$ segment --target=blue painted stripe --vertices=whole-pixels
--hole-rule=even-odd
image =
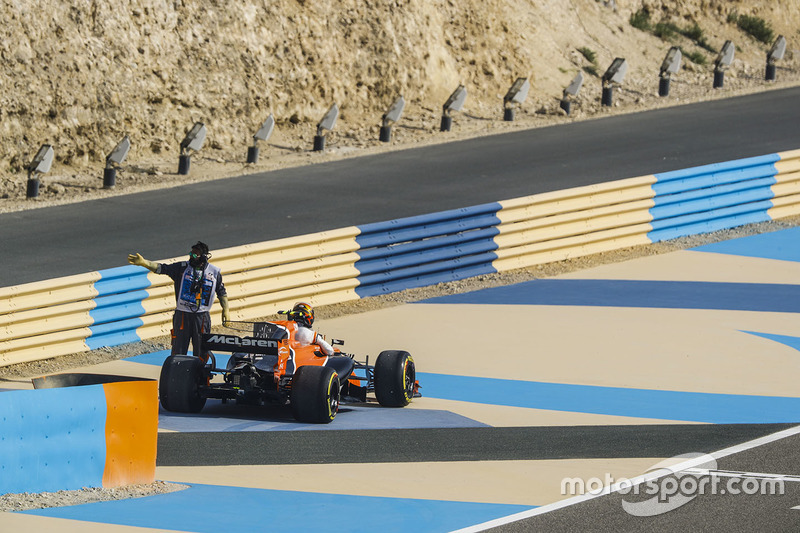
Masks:
[[[800,312],[800,285],[733,283],[682,282],[625,280],[596,280],[540,279],[508,286],[484,289],[467,293],[444,296],[425,300],[418,303],[447,304],[544,305],[563,305],[687,309],[709,309],[796,313]]]
[[[171,350],[168,349],[126,358],[122,359],[125,361],[156,366],[162,366],[167,357],[171,355]],[[230,353],[219,352],[214,354],[217,368],[226,368],[229,360],[234,356]],[[188,350],[187,355],[193,355],[193,350]]]
[[[501,204],[495,202],[481,205],[445,211],[382,222],[368,224],[357,226],[362,235],[386,233],[402,228],[415,227],[455,220],[464,219],[470,217],[488,214],[495,214],[502,208]]]
[[[357,261],[354,266],[360,273],[359,280],[363,282],[369,274],[379,274],[387,272],[393,272],[408,268],[462,258],[466,263],[473,256],[496,250],[497,246],[492,238],[451,246],[445,246],[416,253],[388,256],[365,261]]]
[[[693,248],[694,251],[707,252],[786,261],[800,262],[800,246],[796,243],[800,242],[800,227],[761,234],[710,244]]]
[[[94,283],[94,287],[100,296],[121,293],[136,290],[140,290],[148,288],[151,284],[148,277],[148,270],[141,267],[131,265],[127,266],[97,271],[100,275],[100,279]]]
[[[171,354],[171,350],[162,350],[154,352],[126,358],[123,360],[125,361],[158,366],[162,366],[166,358]],[[219,366],[219,359],[218,361],[217,360]]]
[[[223,405],[220,400],[209,399],[204,406],[202,414],[195,416],[164,412],[160,413],[158,424],[160,430],[184,432],[219,432],[308,431],[338,431],[361,430],[398,429],[491,427],[491,426],[445,410],[413,409],[375,409],[374,405],[342,404],[334,424],[312,424],[300,423],[293,419],[286,408],[279,407],[267,408],[267,410],[234,408],[229,404]]]
[[[367,234],[363,233],[356,237],[356,241],[361,249],[388,246],[400,243],[420,240],[443,235],[448,235],[493,227],[501,221],[493,214],[477,217],[465,218],[443,223],[429,224],[376,233]]]
[[[800,337],[763,333],[759,332],[745,331],[743,332],[749,334],[767,339],[790,347],[796,350],[800,351]]]
[[[148,295],[147,291],[143,291],[139,290],[126,293],[94,298],[96,306],[90,313],[94,324],[116,321],[142,316],[145,312],[142,302]]]
[[[676,191],[705,187],[710,187],[718,184],[761,176],[774,175],[778,173],[773,164],[781,159],[777,153],[759,156],[689,168],[668,172],[655,174],[656,181],[652,186],[656,196],[670,194]]]
[[[105,464],[105,435],[106,403],[103,385],[5,392],[0,403],[0,494],[27,492],[48,492],[101,486]]]
[[[688,421],[720,424],[737,423],[791,423],[800,422],[800,398],[735,395],[593,386],[497,379],[425,373],[418,373],[418,378],[423,385],[426,397],[485,404],[573,412],[679,421]]]
[[[768,211],[772,206],[772,202],[764,201],[745,205],[719,209],[712,212],[693,214],[658,221],[654,220],[649,224],[660,229],[650,231],[647,235],[651,242],[658,242],[701,233],[706,233],[753,223],[771,221]]]
[[[688,193],[707,194],[712,193],[718,189],[734,186],[739,183],[745,186],[754,185],[766,181],[776,183],[777,170],[772,163],[753,167],[734,169],[708,174],[687,175],[679,179],[664,178],[664,174],[656,174],[657,181],[653,186],[656,197],[663,200],[678,194]]]
[[[357,293],[361,298],[496,272],[491,263],[497,258],[494,252],[498,247],[492,238],[499,233],[496,227],[500,222],[497,213],[502,207],[498,202],[360,226],[360,235],[355,238],[360,248],[357,252],[362,258],[354,264],[359,271]]]
[[[447,260],[414,267],[395,270],[390,272],[378,273],[357,278],[360,285],[354,289],[361,298],[445,282],[458,280],[480,275],[495,273],[496,269],[491,265],[497,258],[496,253],[486,253],[463,258]]]
[[[134,342],[142,341],[136,330],[144,324],[142,318],[130,318],[132,319],[122,320],[117,322],[103,323],[90,326],[90,335],[86,338],[85,342],[90,350]]]
[[[386,533],[415,531],[422,533],[451,531],[530,509],[528,506],[343,495],[203,485],[192,485],[188,490],[148,497],[29,511],[24,514],[128,526],[208,533],[235,531],[267,530],[273,532],[322,531],[340,529],[355,533],[380,531]]]
[[[356,251],[361,258],[356,264],[357,265],[362,261],[366,261],[378,258],[389,257],[411,253],[419,252],[451,246],[456,246],[478,241],[489,240],[500,233],[496,227],[491,227],[459,233],[428,238],[420,240],[401,243],[385,246],[362,249]]]
[[[740,207],[743,212],[752,211],[750,204],[772,199],[774,195],[769,185],[763,187],[746,189],[725,194],[721,193],[709,196],[686,200],[686,195],[676,195],[676,198],[670,198],[670,202],[658,202],[655,207],[650,208],[650,213],[655,221],[672,217],[696,213],[703,213],[719,209]],[[773,207],[770,202],[768,206]]]
[[[90,350],[105,347],[140,341],[137,329],[143,325],[141,318],[145,313],[143,302],[150,295],[145,289],[151,285],[145,269],[131,265],[99,271],[100,279],[94,283],[94,288],[99,294],[94,300],[95,306],[89,313],[92,323],[89,336],[85,341]]]
[[[708,202],[709,211],[705,212],[701,212],[689,211],[685,213],[677,211],[669,214],[671,218],[654,219],[650,223],[655,230],[667,229],[700,222],[709,221],[719,218],[734,217],[740,215],[748,215],[754,213],[765,215],[768,208],[772,207],[772,203],[768,201],[762,201],[742,205],[722,206],[718,207]]]
[[[654,203],[660,207],[677,203],[697,200],[712,197],[731,195],[734,199],[738,197],[734,193],[745,193],[751,190],[760,190],[767,189],[770,196],[765,197],[770,198],[774,195],[771,188],[776,182],[775,177],[766,177],[758,179],[721,185],[709,188],[705,188],[688,190],[658,197]]]
[[[652,218],[653,231],[647,234],[652,243],[685,236],[716,231],[746,224],[771,220],[767,211],[773,207],[770,201],[774,196],[771,188],[776,182],[775,176],[778,172],[773,164],[781,158],[776,153],[756,157],[657,174],[656,181],[652,186],[654,193],[654,205],[649,211]]]

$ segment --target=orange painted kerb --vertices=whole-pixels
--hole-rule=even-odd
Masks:
[[[107,404],[106,427],[106,459],[103,480],[103,487],[115,487],[138,484],[150,483],[154,482],[157,447],[158,403],[157,381],[153,380],[110,383],[103,385]]]

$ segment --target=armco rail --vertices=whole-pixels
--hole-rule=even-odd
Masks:
[[[560,260],[800,214],[800,149],[700,167],[548,193],[438,213],[219,250],[213,261],[223,269],[234,319],[243,320],[269,315],[301,298],[318,306]],[[174,297],[170,279],[128,266],[0,289],[0,366],[52,357],[151,338],[169,333]],[[218,323],[218,308],[213,313]]]

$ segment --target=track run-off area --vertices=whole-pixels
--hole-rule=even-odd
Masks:
[[[800,358],[800,246],[800,228],[776,231],[518,284],[441,297],[316,323],[323,334],[345,340],[347,352],[376,356],[382,349],[407,349],[415,358],[422,395],[405,409],[386,409],[371,405],[344,405],[332,425],[311,426],[294,422],[288,409],[243,407],[210,402],[198,416],[160,412],[156,479],[188,485],[185,490],[162,495],[0,515],[2,530],[95,531],[133,531],[132,527],[172,531],[217,532],[248,528],[269,531],[318,531],[342,523],[350,531],[561,530],[593,529],[664,530],[711,527],[739,530],[748,523],[774,530],[796,530],[800,525],[800,450],[796,426],[800,419],[800,388],[796,385]],[[691,453],[712,455],[715,470],[745,479],[781,479],[782,494],[702,494],[677,507],[636,514],[633,498],[615,492],[600,496],[565,492],[565,481],[637,479],[657,464]],[[76,370],[156,378],[166,351]]]

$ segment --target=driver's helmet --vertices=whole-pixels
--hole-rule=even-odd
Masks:
[[[296,322],[300,325],[309,328],[311,328],[314,321],[314,312],[312,307],[308,303],[302,302],[297,302],[288,314],[288,318]]]

